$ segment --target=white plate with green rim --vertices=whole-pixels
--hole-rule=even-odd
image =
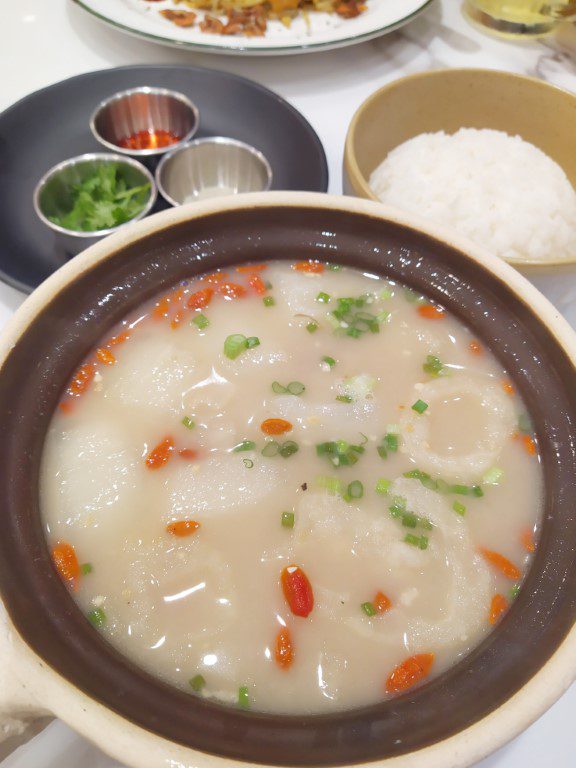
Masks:
[[[82,8],[101,21],[121,31],[165,45],[207,52],[253,55],[270,55],[293,54],[331,49],[369,40],[392,31],[409,22],[435,0],[366,0],[367,9],[355,19],[344,19],[334,13],[314,12],[295,18],[289,28],[277,20],[269,21],[267,30],[263,37],[227,36],[202,32],[197,24],[188,28],[180,27],[160,15],[161,10],[184,10],[188,7],[172,0],[73,0]],[[197,22],[201,19],[203,12],[199,11]]]

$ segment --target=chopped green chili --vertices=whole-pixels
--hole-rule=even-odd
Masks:
[[[245,440],[235,446],[232,450],[234,452],[252,451],[256,449],[256,443],[253,441]]]
[[[186,428],[191,430],[195,427],[195,423],[189,416],[185,416],[182,420],[181,422]]]
[[[440,375],[444,371],[444,367],[441,361],[437,356],[433,355],[427,355],[426,360],[422,367],[423,367],[424,372],[436,377]]]
[[[333,358],[329,356],[325,356],[322,358],[322,362],[326,364],[331,368],[335,366],[337,361]]]
[[[366,602],[361,604],[361,608],[365,614],[369,617],[371,617],[375,616],[377,612],[372,602]]]
[[[93,572],[93,567],[91,563],[85,563],[80,566],[80,568],[82,575],[87,575]]]
[[[210,322],[208,318],[202,313],[197,315],[192,319],[192,323],[193,323],[197,326],[199,330],[203,330],[209,326]]]
[[[324,292],[319,292],[316,298],[316,301],[322,303],[328,303],[331,299],[330,295]]]
[[[106,622],[106,615],[104,609],[100,607],[93,610],[88,613],[88,619],[94,626],[98,628],[103,626]]]
[[[377,480],[375,491],[380,495],[387,495],[389,491],[391,485],[391,481],[383,478]]]
[[[426,411],[428,407],[429,407],[427,403],[420,399],[418,399],[411,407],[414,411],[421,415]]]
[[[243,461],[245,467],[249,469],[253,468],[254,466],[254,461],[250,459],[246,458],[244,458]]]
[[[295,516],[294,512],[283,512],[281,516],[281,523],[282,527],[288,528],[290,529],[294,528],[295,520]]]
[[[238,706],[245,709],[249,708],[250,704],[249,693],[247,686],[241,686],[238,691]]]
[[[200,674],[198,674],[189,680],[189,684],[195,692],[200,692],[204,687],[206,683],[205,678]]]
[[[264,297],[263,298],[263,302],[264,306],[269,307],[274,306],[275,304],[275,299],[271,296],[266,296]]]
[[[349,404],[353,402],[353,397],[349,395],[337,395],[335,399],[339,402],[341,402]]]
[[[466,508],[463,504],[458,501],[455,501],[452,506],[453,510],[458,514],[461,516],[464,516],[466,512]]]

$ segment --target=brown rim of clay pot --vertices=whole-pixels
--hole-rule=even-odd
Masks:
[[[299,206],[294,195],[290,205],[270,204],[264,209],[237,202],[228,210],[182,221],[186,211],[138,225],[146,237],[113,241],[114,249],[93,260],[82,256],[85,267],[67,281],[52,279],[57,293],[46,300],[52,287],[41,288],[29,321],[4,360],[0,372],[0,419],[3,435],[0,445],[0,486],[2,533],[0,540],[0,593],[15,627],[34,652],[74,686],[129,721],[168,740],[222,757],[275,765],[337,765],[363,762],[401,755],[434,744],[466,729],[506,703],[547,663],[570,631],[576,619],[576,506],[576,373],[571,359],[554,334],[502,278],[456,248],[397,221],[380,218],[384,209],[366,204],[364,210],[346,210],[347,201],[322,205],[314,195],[315,206]],[[533,415],[546,480],[544,526],[532,568],[508,615],[487,639],[459,664],[427,685],[381,704],[329,716],[280,716],[240,711],[192,696],[165,685],[131,664],[102,639],[75,605],[51,563],[38,510],[38,473],[44,438],[53,411],[71,373],[94,344],[131,309],[183,278],[248,260],[325,258],[373,273],[384,274],[430,296],[470,326],[483,344],[492,349],[506,368]]]

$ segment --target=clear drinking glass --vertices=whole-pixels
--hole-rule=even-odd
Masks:
[[[464,0],[463,9],[465,14],[471,21],[485,29],[503,36],[514,37],[534,37],[548,34],[553,31],[559,22],[576,19],[576,0]]]

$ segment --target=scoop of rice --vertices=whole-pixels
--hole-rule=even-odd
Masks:
[[[375,169],[370,178],[370,185],[374,193],[382,202],[423,216],[436,223],[451,227],[507,261],[527,260],[543,262],[576,258],[576,193],[560,166],[539,149],[517,136],[513,137],[496,130],[460,129],[456,134],[448,135],[443,132],[422,134],[400,145]]]

